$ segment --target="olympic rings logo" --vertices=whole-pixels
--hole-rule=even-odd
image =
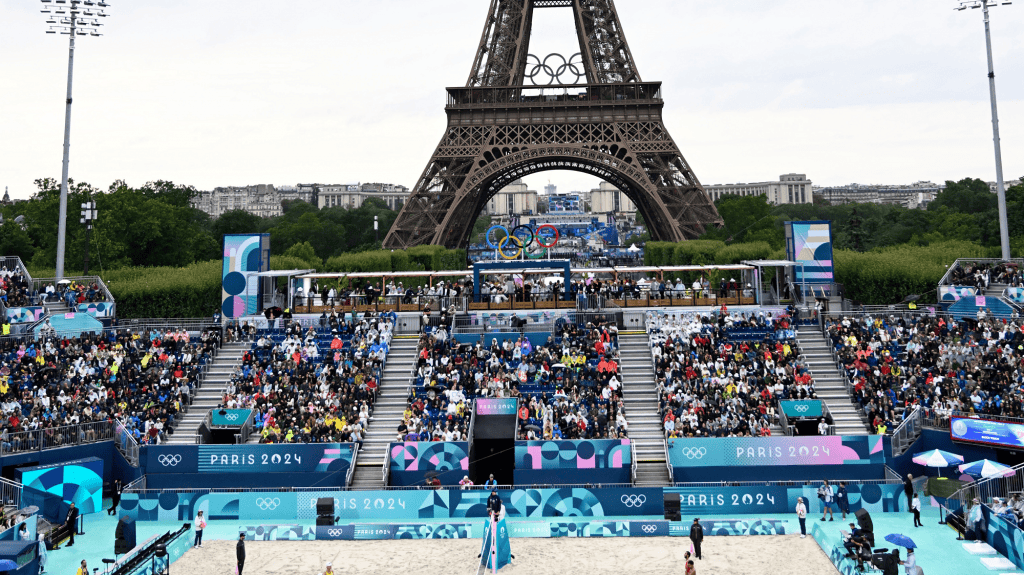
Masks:
[[[809,406],[805,404],[799,404],[794,406],[794,410],[797,412],[802,413],[807,412],[809,408]]]
[[[342,536],[342,532],[343,533],[341,529],[328,529],[327,531],[327,535],[331,537],[338,537]]]
[[[524,74],[524,78],[530,81],[531,85],[551,85],[557,83],[561,85],[569,85],[576,84],[586,77],[586,73],[583,64],[581,52],[574,54],[567,60],[563,55],[556,53],[551,53],[542,60],[537,56],[530,53],[527,57],[529,68]],[[563,81],[562,75],[572,81]],[[543,76],[548,76],[545,84]],[[553,59],[557,59],[550,64],[549,61]],[[560,65],[557,60],[561,60]]]
[[[172,455],[160,454],[157,459],[160,464],[165,467],[172,467],[177,465],[181,460],[181,456],[177,454]]]
[[[706,448],[696,448],[688,447],[682,449],[681,453],[688,459],[702,459],[706,454]]]
[[[239,418],[240,414],[234,412],[230,412],[226,414],[225,413],[224,418],[228,421],[235,421]]]
[[[620,499],[623,504],[627,507],[640,507],[644,505],[646,501],[646,496],[642,494],[638,495],[622,495]]]
[[[487,245],[492,249],[496,250],[505,260],[514,260],[536,243],[541,249],[549,249],[556,246],[560,238],[557,228],[549,224],[545,224],[536,228],[536,232],[526,225],[518,225],[510,231],[504,225],[493,225],[488,230],[486,236]],[[529,254],[531,258],[542,257],[538,251],[538,255]],[[496,231],[504,231],[504,235],[499,237]]]
[[[657,526],[655,525],[650,525],[646,524],[641,526],[642,531],[645,533],[652,534],[656,532],[657,530]]]
[[[256,498],[256,505],[262,510],[267,511],[276,509],[280,505],[281,501],[279,498]]]

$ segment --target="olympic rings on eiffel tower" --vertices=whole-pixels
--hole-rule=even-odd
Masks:
[[[535,231],[526,225],[518,225],[510,232],[504,225],[493,225],[486,231],[486,243],[491,249],[498,250],[505,257],[506,253],[504,247],[506,243],[513,242],[518,246],[518,252],[516,256],[505,258],[506,259],[514,259],[525,249],[529,248],[535,243],[541,248],[549,249],[556,246],[560,238],[560,234],[555,226],[549,224],[545,224],[538,227]],[[497,235],[498,230],[505,232],[502,236]]]

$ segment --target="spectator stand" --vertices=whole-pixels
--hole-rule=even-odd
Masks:
[[[5,415],[0,440],[9,451],[41,449],[109,439],[120,433],[119,447],[129,445],[128,435],[140,443],[157,443],[173,432],[179,415],[188,409],[191,398],[220,342],[219,332],[207,332],[194,340],[185,332],[135,332],[125,329],[108,329],[100,332],[83,334],[48,332],[36,339],[26,336],[0,338],[0,394]],[[119,419],[124,429],[116,431],[109,423]]]
[[[15,256],[0,257],[0,323],[19,323],[22,316],[28,312],[17,312],[9,316],[7,310],[31,306],[32,301],[30,296],[32,281],[31,276],[19,257]]]
[[[282,328],[251,328],[246,335],[253,343],[232,376],[225,394],[225,409],[253,409],[253,430],[259,432],[263,443],[298,442],[353,442],[361,444],[364,431],[370,420],[393,334],[394,313],[344,314],[304,328],[300,322],[292,321]]]
[[[959,317],[983,317],[987,315],[1002,318],[1012,317],[1020,312],[1022,304],[1021,297],[1024,286],[1024,259],[1017,258],[1008,261],[991,258],[962,258],[956,260],[939,282],[938,287],[938,301],[943,309]]]
[[[813,380],[801,360],[790,316],[760,313],[738,314],[714,312],[705,315],[688,312],[668,313],[649,312],[647,330],[650,338],[662,421],[667,439],[679,437],[715,437],[770,436],[774,425],[781,424],[779,400],[816,400]]]
[[[967,412],[984,416],[1017,417],[1024,415],[1020,387],[1023,383],[1019,367],[1024,356],[1024,337],[1019,319],[986,318],[978,320],[946,314],[901,311],[891,314],[857,316],[833,314],[823,318],[823,330],[832,347],[833,357],[844,374],[851,396],[865,414],[872,429],[877,431],[882,424],[888,434],[913,414],[915,406],[919,406],[921,420],[947,422],[952,412]],[[923,425],[914,424],[906,432],[908,438]]]
[[[518,439],[566,439],[625,438],[628,426],[621,400],[621,377],[619,373],[617,328],[613,323],[597,325],[558,321],[547,331],[523,331],[528,325],[468,334],[449,335],[445,326],[436,329],[427,325],[421,338],[416,376],[405,420],[399,427],[399,440],[414,441],[445,440],[456,441],[468,437],[471,401],[478,398],[507,397],[520,399]]]

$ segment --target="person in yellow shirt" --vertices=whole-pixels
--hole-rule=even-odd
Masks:
[[[79,568],[76,573],[76,575],[90,575],[86,560],[83,559]]]

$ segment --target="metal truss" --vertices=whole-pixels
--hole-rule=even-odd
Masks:
[[[678,241],[699,237],[708,225],[722,224],[716,209],[663,124],[660,82],[642,82],[628,47],[612,0],[492,0],[471,74],[465,88],[448,88],[448,127],[432,157],[384,241],[385,248],[402,249],[421,244],[433,244],[456,248],[466,246],[475,220],[487,201],[512,181],[537,172],[555,169],[580,171],[598,176],[620,189],[636,204],[655,240]],[[535,87],[524,85],[534,8],[572,7],[587,81],[587,85],[547,86],[539,97]]]

